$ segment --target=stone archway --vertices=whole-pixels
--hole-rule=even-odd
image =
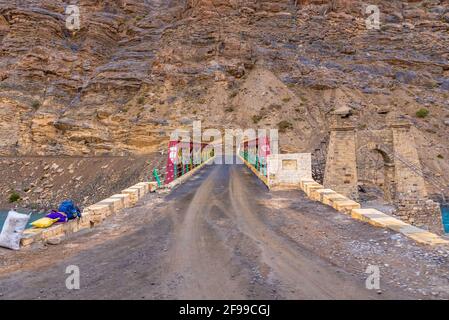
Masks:
[[[327,158],[324,185],[338,192],[355,200],[358,199],[359,172],[369,160],[364,161],[370,154],[373,159],[378,159],[378,165],[385,178],[382,186],[388,200],[397,204],[405,202],[410,203],[416,200],[428,199],[423,177],[419,174],[421,166],[416,147],[414,143],[409,124],[395,123],[383,129],[373,130],[368,129],[362,130],[356,130],[354,126],[335,126],[331,132]],[[367,170],[375,170],[369,164]],[[367,174],[361,174],[363,180]]]
[[[369,143],[357,150],[357,164],[358,162],[357,179],[362,190],[378,190],[382,192],[381,196],[387,203],[393,203],[395,198],[395,168],[394,159],[389,155],[387,147],[373,143]]]
[[[361,166],[359,162],[360,158],[370,152],[374,159],[383,159],[378,161],[378,165],[383,167],[383,188],[386,199],[396,207],[396,214],[403,217],[411,222],[417,222],[432,225],[441,223],[440,219],[441,213],[438,203],[433,202],[428,196],[421,165],[411,128],[410,123],[392,123],[386,128],[375,130],[366,129],[356,130],[354,126],[348,125],[334,126],[331,131],[325,170],[324,186],[355,200],[360,199],[358,190]]]

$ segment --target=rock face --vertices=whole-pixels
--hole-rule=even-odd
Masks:
[[[321,149],[329,135],[329,115],[344,105],[356,125],[382,127],[390,117],[401,116],[413,122],[423,140],[417,144],[424,166],[440,173],[446,185],[449,181],[448,147],[449,85],[449,4],[445,1],[376,1],[381,12],[380,30],[367,30],[365,20],[368,16],[362,1],[307,1],[175,0],[169,1],[147,0],[80,0],[80,30],[67,30],[65,10],[68,1],[50,0],[0,0],[0,155],[82,155],[146,153],[156,150],[174,128],[190,126],[192,120],[202,120],[205,127],[275,127],[280,123],[290,123],[281,135],[281,149],[316,152]],[[424,119],[416,118],[416,111],[423,107],[429,109],[430,115]]]

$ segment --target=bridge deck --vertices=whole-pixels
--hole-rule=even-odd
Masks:
[[[407,239],[398,239],[403,246],[397,246],[397,234],[355,221],[331,208],[310,200],[300,191],[282,191],[270,192],[244,165],[215,165],[205,167],[196,176],[167,195],[150,194],[134,208],[126,210],[124,214],[116,216],[99,227],[73,236],[61,245],[19,253],[15,255],[2,254],[4,268],[0,272],[0,292],[3,298],[118,298],[155,299],[174,298],[197,299],[234,298],[267,299],[285,298],[292,299],[313,298],[407,298],[412,296],[404,290],[387,285],[389,281],[399,281],[411,277],[427,263],[404,249],[405,245],[421,251],[432,249],[420,248]],[[384,265],[408,265],[408,270],[383,271],[383,295],[365,289],[365,269],[372,261]],[[81,273],[81,290],[68,291],[65,286],[65,268],[69,265],[78,265]],[[448,267],[439,266],[442,278]],[[415,276],[417,281],[427,282],[424,276]],[[14,272],[20,265],[22,272]],[[422,288],[426,284],[416,283]]]

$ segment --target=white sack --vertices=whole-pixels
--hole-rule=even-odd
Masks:
[[[26,214],[22,214],[11,210],[8,214],[7,218],[3,226],[2,231],[0,234],[0,246],[15,250],[20,250],[20,242],[22,234],[25,229],[30,218],[30,216]]]

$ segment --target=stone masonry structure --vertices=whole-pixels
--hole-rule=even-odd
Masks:
[[[421,199],[427,197],[427,193],[423,177],[419,174],[422,170],[413,135],[410,131],[410,124],[399,123],[391,125],[391,129],[393,138],[395,175],[396,185],[396,200],[415,198],[413,199]]]
[[[410,130],[410,124],[405,124],[392,124],[391,126],[395,156],[395,184],[396,190],[395,199],[395,203],[398,207],[397,214],[406,217],[412,222],[425,223],[429,225],[433,228],[437,227],[441,228],[440,220],[441,213],[439,204],[429,199],[425,184],[421,165],[413,136]],[[438,219],[432,219],[433,216]]]
[[[324,179],[324,186],[344,195],[354,200],[358,200],[356,157],[356,139],[355,128],[352,126],[335,126],[331,132]]]
[[[283,188],[288,188],[290,187],[297,188],[302,178],[303,179],[312,179],[311,153],[298,153],[296,154],[273,154],[268,156],[267,161],[267,170],[268,181],[267,183],[270,189]]]
[[[396,214],[412,223],[425,224],[434,230],[441,230],[441,215],[439,204],[429,199],[427,191],[421,164],[410,124],[402,122],[394,122],[384,129],[378,130],[355,130],[355,127],[346,124],[333,127],[330,136],[324,182],[324,187],[332,189],[354,200],[359,199],[358,187],[366,183],[376,185],[383,190],[384,200],[395,205],[397,209]]]

